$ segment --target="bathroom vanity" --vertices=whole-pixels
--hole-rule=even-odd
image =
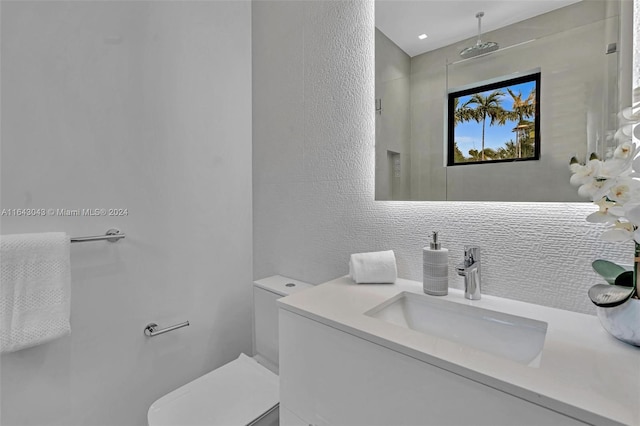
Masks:
[[[545,425],[640,425],[640,349],[620,342],[607,334],[593,316],[484,295],[481,300],[467,301],[460,290],[450,289],[449,295],[439,297],[423,295],[422,283],[400,279],[394,284],[357,285],[346,276],[279,300],[281,425]]]

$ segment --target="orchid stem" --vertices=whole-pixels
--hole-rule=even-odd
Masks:
[[[635,247],[634,257],[633,280],[633,284],[635,291],[635,297],[640,299],[640,287],[638,287],[637,282],[640,270],[640,244],[634,241]]]

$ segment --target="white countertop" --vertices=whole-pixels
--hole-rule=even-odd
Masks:
[[[422,283],[398,278],[395,284],[355,284],[349,277],[342,277],[278,300],[280,307],[450,371],[591,424],[617,424],[640,425],[640,349],[616,340],[602,328],[596,316],[582,314],[485,295],[478,301],[466,300],[460,290],[450,288],[448,296],[427,296],[547,322],[548,326],[540,366],[532,367],[465,347],[447,340],[388,323],[379,319],[364,315],[365,312],[403,291],[422,294]]]

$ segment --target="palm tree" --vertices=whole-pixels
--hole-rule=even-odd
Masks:
[[[517,147],[516,143],[512,140],[506,142],[504,147],[500,147],[497,152],[498,158],[501,159],[510,159],[517,158]]]
[[[509,115],[508,119],[519,122],[518,124],[527,118],[531,118],[535,116],[536,107],[535,98],[536,93],[535,88],[532,89],[527,98],[523,100],[521,93],[515,93],[509,88],[506,89],[513,100],[513,104],[512,111],[507,115]]]
[[[473,95],[466,105],[477,105],[472,110],[472,119],[479,123],[482,122],[482,148],[480,152],[481,156],[481,161],[485,161],[484,149],[485,151],[485,131],[486,119],[490,117],[490,125],[493,125],[497,122],[504,122],[508,113],[501,107],[501,99],[504,95],[503,91],[497,90],[485,96],[479,93]]]
[[[474,119],[474,110],[471,108],[469,108],[470,100],[461,105],[460,104],[460,98],[454,98],[454,126],[462,122],[470,121]]]
[[[481,161],[482,155],[481,157],[481,153],[477,150],[475,149],[471,149],[468,151],[469,155],[469,160],[475,162]]]
[[[529,156],[533,156],[532,151],[534,142],[534,138],[531,137],[531,128],[534,124],[526,119],[535,117],[536,108],[536,104],[535,100],[536,92],[535,88],[532,89],[527,98],[523,100],[521,93],[515,93],[509,88],[506,89],[513,100],[513,104],[512,111],[507,112],[506,116],[508,120],[512,120],[517,122],[516,127],[522,129],[518,141],[518,158]],[[524,151],[528,151],[531,150],[531,154],[528,154]]]
[[[454,140],[454,164],[463,163],[467,161],[467,159],[458,147],[456,142]]]
[[[483,153],[483,157],[489,159],[489,160],[493,160],[498,159],[498,153],[494,150],[491,148],[485,148],[482,153]]]

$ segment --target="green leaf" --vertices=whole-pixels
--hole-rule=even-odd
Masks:
[[[622,267],[612,262],[603,259],[599,259],[592,262],[592,266],[595,271],[600,275],[610,284],[614,284],[618,276],[627,271]]]
[[[626,271],[617,276],[614,283],[614,284],[618,286],[629,287],[634,287],[633,278],[633,271]]]

